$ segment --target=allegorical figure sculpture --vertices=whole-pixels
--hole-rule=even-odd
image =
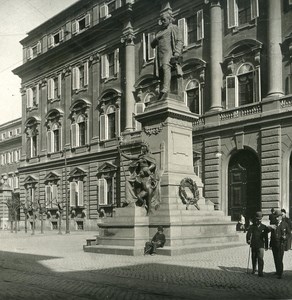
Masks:
[[[155,62],[155,75],[158,76],[161,82],[159,99],[169,92],[170,88],[171,76],[171,72],[172,68],[176,68],[178,77],[182,75],[182,70],[180,64],[181,57],[183,46],[182,35],[177,25],[173,24],[174,19],[173,19],[171,11],[164,11],[160,16],[159,24],[161,28],[156,34],[154,39],[151,44],[152,49],[156,47],[157,58]]]
[[[138,155],[128,155],[120,152],[122,156],[128,159],[132,160],[129,167],[131,174],[127,181],[126,192],[126,203],[130,206],[133,202],[138,206],[144,206],[149,214],[153,207],[155,209],[159,206],[160,200],[160,191],[159,176],[155,159],[149,152],[148,146],[144,142],[141,146],[141,153]]]

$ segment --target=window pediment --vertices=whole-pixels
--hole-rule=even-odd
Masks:
[[[69,174],[69,178],[82,178],[86,176],[87,174],[87,172],[82,169],[78,167],[74,168]]]
[[[105,162],[105,163],[101,165],[98,169],[97,175],[98,174],[106,173],[110,172],[113,172],[117,170],[117,166],[111,163],[107,162]]]
[[[25,186],[26,185],[39,183],[38,182],[38,180],[33,176],[29,175],[24,181]]]
[[[60,179],[60,175],[54,172],[49,172],[51,173],[47,174],[44,180],[45,182],[49,182],[52,181],[50,182],[55,182],[59,180]]]

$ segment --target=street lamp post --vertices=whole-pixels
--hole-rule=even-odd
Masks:
[[[70,233],[69,222],[69,207],[68,190],[67,172],[67,162],[66,151],[66,147],[64,147],[64,158],[65,176],[65,195],[66,213],[66,234],[68,234]]]

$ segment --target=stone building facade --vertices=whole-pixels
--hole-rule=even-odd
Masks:
[[[290,112],[292,104],[291,64],[292,32],[292,4],[290,0],[207,0],[163,1],[135,0],[80,0],[29,33],[21,42],[23,49],[23,64],[13,71],[22,79],[22,153],[19,171],[21,200],[30,203],[39,202],[47,207],[46,228],[56,228],[58,217],[58,204],[64,208],[68,202],[70,229],[95,229],[100,213],[110,216],[115,208],[123,205],[128,162],[121,160],[118,149],[121,140],[125,141],[123,151],[137,154],[141,140],[141,124],[134,118],[156,97],[159,83],[153,72],[155,52],[149,45],[157,29],[157,20],[162,9],[169,8],[182,32],[184,46],[182,67],[183,75],[177,80],[173,73],[172,89],[198,118],[193,127],[194,169],[204,183],[203,196],[214,203],[216,209],[222,210],[236,220],[242,211],[249,217],[260,208],[266,215],[272,207],[284,207],[290,212],[292,208],[291,167],[291,154],[292,144]]]

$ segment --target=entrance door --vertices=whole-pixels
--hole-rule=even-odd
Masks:
[[[229,183],[228,206],[228,213],[233,221],[238,221],[241,213],[243,213],[245,217],[247,222],[252,219],[256,212],[261,209],[261,202],[260,167],[258,159],[254,154],[249,151],[245,150],[241,150],[232,156],[229,165]]]

